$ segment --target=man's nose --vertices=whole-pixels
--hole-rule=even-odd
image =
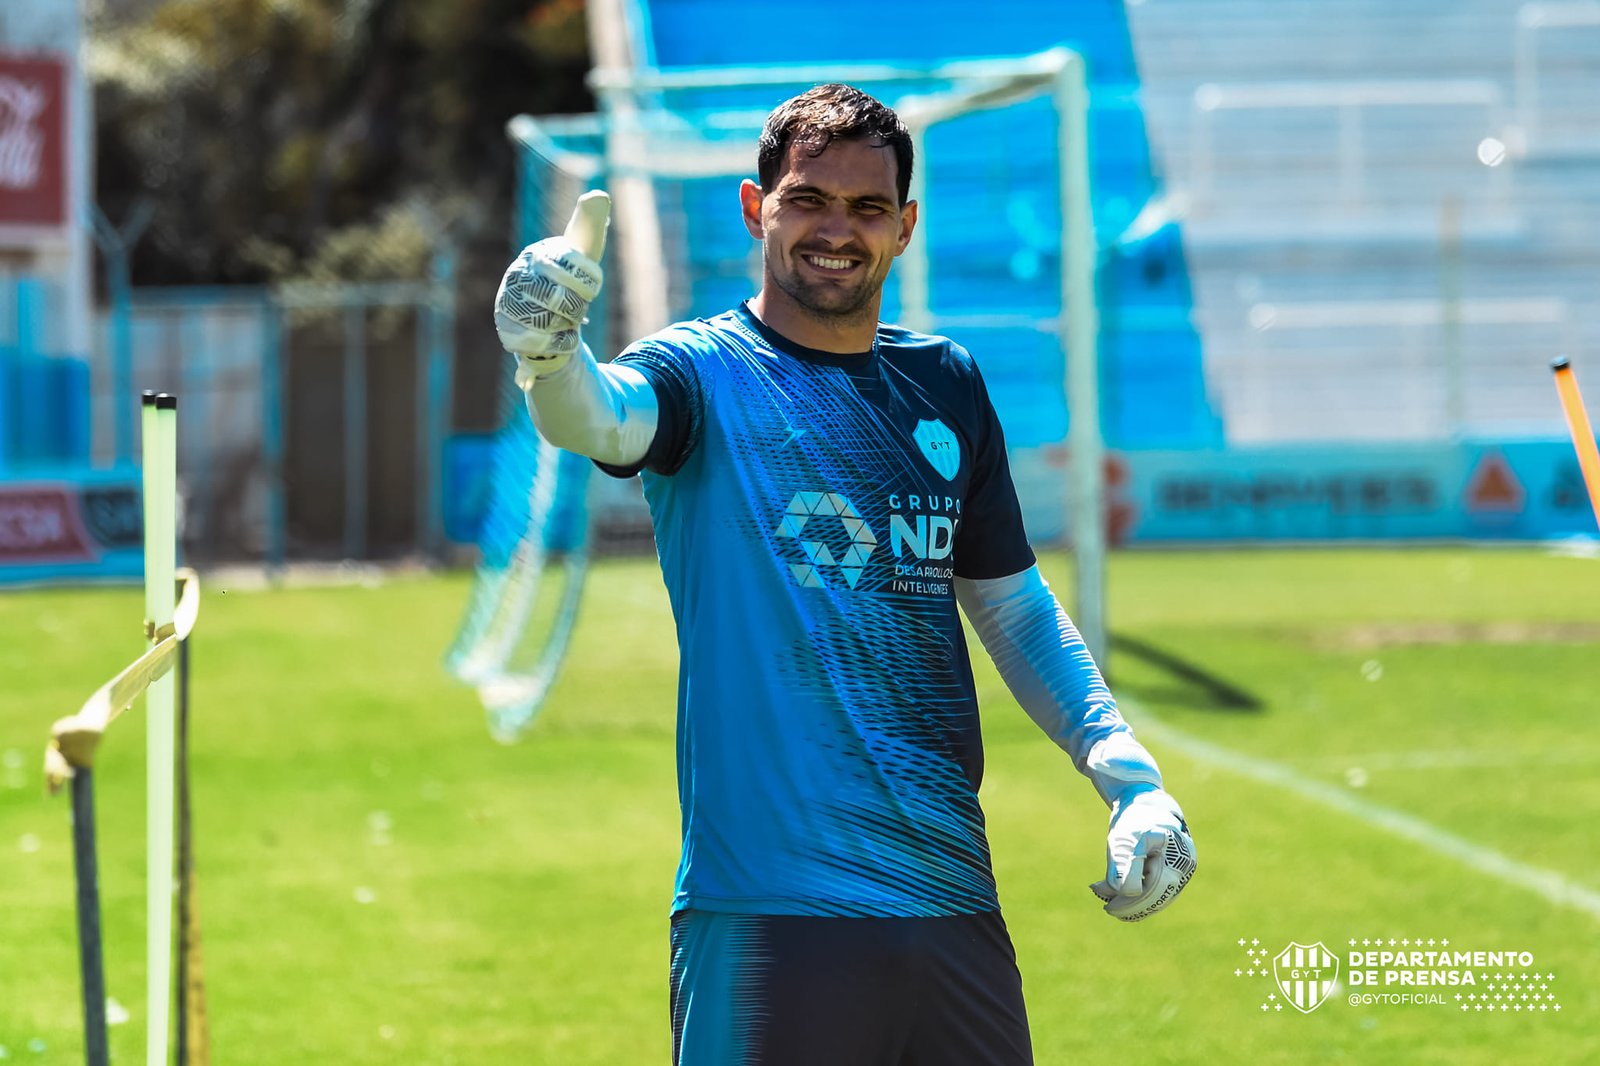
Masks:
[[[848,205],[837,204],[831,206],[824,212],[816,228],[816,235],[836,247],[849,243],[854,238]]]

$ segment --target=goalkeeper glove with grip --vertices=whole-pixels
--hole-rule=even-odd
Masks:
[[[1106,878],[1089,887],[1105,904],[1105,912],[1121,920],[1131,922],[1148,917],[1170,904],[1187,884],[1196,867],[1196,851],[1181,810],[1174,798],[1160,788],[1128,789],[1114,804],[1108,833]]]
[[[525,374],[536,379],[555,373],[568,363],[580,346],[579,330],[589,305],[600,291],[604,277],[599,261],[603,254],[611,201],[605,192],[592,191],[580,197],[565,232],[527,246],[508,267],[494,301],[494,322],[503,347],[519,359],[519,381]]]

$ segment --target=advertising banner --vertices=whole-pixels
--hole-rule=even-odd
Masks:
[[[1132,451],[1108,453],[1105,474],[1107,538],[1111,546],[1217,542],[1472,539],[1536,540],[1600,534],[1570,441],[1548,440],[1414,444],[1291,446],[1182,451]],[[1058,542],[1066,533],[1068,461],[1063,448],[1014,449],[1012,469],[1030,536],[1039,544]]]
[[[8,227],[21,227],[33,230],[65,227],[67,223],[69,120],[67,67],[64,60],[43,55],[0,51],[0,240]]]
[[[142,518],[137,476],[106,474],[79,474],[70,479],[0,482],[0,585],[65,580],[135,579],[143,575]]]

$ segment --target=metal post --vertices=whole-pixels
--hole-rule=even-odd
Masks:
[[[282,337],[283,305],[269,297],[262,303],[263,328],[262,389],[263,460],[266,476],[266,523],[264,553],[268,578],[275,581],[282,573],[286,560],[287,525],[284,462],[284,427],[286,418]]]
[[[1440,227],[1440,261],[1441,345],[1445,378],[1445,420],[1447,432],[1452,439],[1459,440],[1465,435],[1466,425],[1462,315],[1462,221],[1461,202],[1456,196],[1446,195],[1441,204]]]
[[[344,555],[350,559],[359,559],[365,556],[367,513],[367,423],[365,347],[366,309],[365,304],[349,304],[344,311],[344,374],[343,378],[345,485],[344,531]]]
[[[130,254],[154,214],[154,203],[142,197],[133,206],[122,230],[118,230],[97,205],[93,205],[93,231],[106,265],[108,289],[111,301],[112,395],[119,398],[134,395]],[[114,462],[120,466],[134,461],[133,413],[124,402],[116,402],[114,406]]]
[[[176,1003],[175,1054],[176,1066],[189,1066],[189,1002],[192,906],[193,895],[192,821],[188,764],[189,726],[189,682],[190,678],[189,641],[187,637],[178,644],[176,695],[177,732],[176,744],[177,808],[178,947],[176,954]]]
[[[899,266],[900,321],[912,329],[930,333],[934,327],[931,309],[930,277],[931,241],[926,203],[928,156],[926,149],[927,127],[918,124],[911,129],[914,155],[914,162],[908,196],[919,204],[920,229],[902,257]]]
[[[432,517],[434,505],[435,425],[434,398],[432,394],[434,373],[432,347],[436,315],[431,288],[426,298],[415,306],[415,334],[414,429],[415,455],[415,544],[424,557],[437,558],[432,535]],[[433,265],[436,272],[439,264],[437,254]]]
[[[192,441],[197,431],[202,442],[213,432],[208,420],[211,405],[207,403],[217,378],[216,366],[220,351],[207,351],[208,333],[205,322],[193,307],[177,309],[177,324],[179,364],[176,369],[185,403],[185,422]],[[182,510],[183,526],[178,529],[180,543],[186,539],[192,544],[197,533],[215,546],[217,532],[210,520],[217,512],[212,505],[216,495],[214,448],[202,446],[190,450],[184,460],[188,505]],[[203,501],[204,511],[194,505]]]
[[[612,173],[607,183],[613,202],[613,249],[610,270],[630,297],[619,309],[626,318],[621,327],[629,338],[642,337],[666,326],[673,320],[666,286],[660,283],[660,274],[666,255],[654,182],[644,175]],[[641,68],[647,64],[643,41],[636,31],[639,24],[629,13],[638,9],[632,0],[596,0],[586,5],[591,57],[596,67],[615,69]],[[607,93],[600,96],[600,110],[608,116],[604,155],[608,161],[645,158],[652,146],[637,117],[651,102],[636,95]]]
[[[1537,66],[1537,23],[1531,21],[1525,12],[1519,12],[1518,23],[1514,41],[1514,64],[1513,77],[1516,98],[1515,104],[1519,126],[1524,137],[1531,142],[1540,136],[1539,89]]]
[[[74,860],[77,890],[77,911],[86,1057],[88,1066],[107,1066],[109,1060],[100,908],[97,865],[92,772],[88,767],[76,767],[71,782]]]
[[[126,249],[119,249],[116,255],[107,255],[107,277],[111,303],[112,395],[120,397],[133,395],[133,355],[130,269]],[[118,402],[115,406],[114,431],[114,462],[120,466],[132,461],[134,447],[132,410],[128,404]]]
[[[432,260],[432,281],[426,302],[419,309],[423,326],[419,331],[417,423],[418,427],[418,477],[422,487],[418,500],[417,535],[422,550],[432,558],[442,557],[444,544],[443,519],[445,445],[453,423],[454,326],[456,253],[448,244]]]
[[[1056,79],[1055,100],[1060,118],[1061,190],[1063,204],[1062,341],[1066,357],[1066,388],[1069,411],[1071,529],[1076,577],[1075,623],[1093,657],[1104,672],[1109,672],[1109,651],[1105,593],[1104,446],[1100,421],[1099,380],[1099,326],[1096,296],[1096,271],[1099,257],[1092,210],[1089,157],[1089,100],[1084,57],[1072,54]]]
[[[1215,85],[1204,85],[1195,91],[1192,107],[1191,138],[1190,182],[1192,199],[1202,211],[1209,210],[1214,173],[1213,142],[1213,113],[1219,102],[1220,91]]]
[[[17,302],[16,307],[17,349],[22,360],[30,360],[42,355],[40,342],[49,314],[47,303],[48,293],[42,278],[24,276],[18,280],[16,286]]]

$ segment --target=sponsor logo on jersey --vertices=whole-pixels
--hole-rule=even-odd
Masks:
[[[899,514],[891,514],[889,529],[891,548],[897,560],[907,553],[923,560],[938,560],[948,558],[953,550],[956,523],[952,518],[942,515],[919,514],[909,517]]]
[[[795,492],[773,532],[780,541],[792,541],[798,550],[790,549],[788,566],[797,584],[805,588],[838,587],[840,579],[850,589],[858,588],[868,563],[881,545],[879,537],[847,496],[827,490]],[[890,493],[888,497],[888,545],[893,556],[893,579],[885,591],[948,596],[954,574],[951,558],[960,524],[961,501],[952,495]]]
[[[890,509],[889,524],[890,546],[896,560],[908,555],[923,560],[946,560],[953,551],[955,535],[960,523],[961,501],[953,496],[890,493],[887,500]]]
[[[937,596],[949,595],[954,574],[951,558],[960,521],[961,501],[954,496],[890,493],[887,498],[889,509],[889,545],[895,561],[890,591]]]
[[[789,563],[791,572],[801,587],[825,588],[824,572],[834,569],[850,588],[855,588],[867,563],[878,543],[876,535],[847,498],[835,492],[802,492],[795,493],[775,532],[776,537],[797,540],[806,561]],[[828,540],[849,545],[837,554],[829,545]]]

